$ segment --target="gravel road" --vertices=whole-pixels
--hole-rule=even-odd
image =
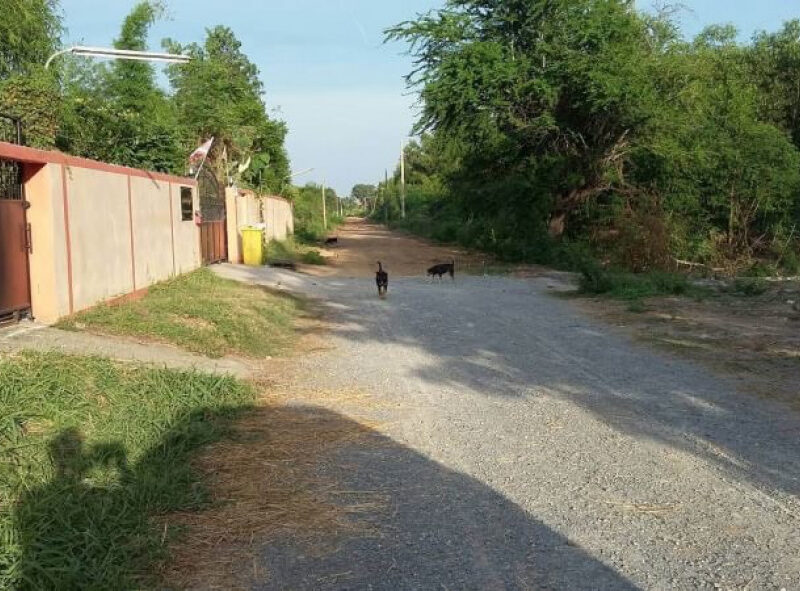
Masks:
[[[778,404],[737,390],[737,383],[714,376],[699,366],[647,348],[578,312],[568,301],[550,295],[546,279],[460,277],[455,283],[429,284],[422,278],[392,278],[387,300],[379,300],[368,278],[310,278],[279,271],[221,266],[219,274],[303,293],[327,303],[335,322],[330,339],[333,350],[301,359],[303,387],[359,388],[385,404],[376,414],[382,445],[345,447],[325,469],[337,475],[344,490],[378,492],[386,497],[388,509],[366,518],[375,528],[370,535],[341,538],[331,551],[314,553],[280,539],[260,552],[271,578],[258,589],[783,589],[800,590],[800,415]]]

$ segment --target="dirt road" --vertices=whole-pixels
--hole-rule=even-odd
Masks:
[[[343,432],[370,432],[367,438],[346,438],[322,457],[314,470],[329,486],[311,493],[342,508],[348,528],[312,532],[305,540],[294,533],[254,539],[257,560],[238,569],[253,574],[249,589],[289,589],[800,589],[800,416],[785,405],[740,393],[736,385],[697,365],[648,349],[578,311],[572,303],[549,295],[545,278],[461,277],[453,284],[431,285],[419,276],[418,267],[449,254],[425,246],[411,254],[400,247],[406,240],[372,229],[343,234],[338,271],[328,278],[230,266],[219,267],[221,275],[308,294],[326,304],[333,322],[326,350],[305,357],[281,379],[297,424],[312,417]],[[359,270],[381,257],[393,272],[388,300],[378,300],[371,279]],[[363,392],[356,403],[344,402],[340,392]]]
[[[318,276],[355,277],[374,277],[377,261],[381,261],[393,277],[407,277],[424,276],[426,269],[437,263],[448,262],[455,259],[459,268],[464,267],[470,270],[478,270],[486,258],[458,248],[434,245],[409,235],[390,231],[383,226],[373,224],[358,218],[351,218],[333,234],[339,238],[338,245],[323,251],[330,264],[325,267],[304,267],[304,271]]]

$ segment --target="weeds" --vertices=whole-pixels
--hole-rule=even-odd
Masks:
[[[612,298],[626,300],[639,300],[645,298],[661,296],[688,296],[701,297],[705,294],[704,290],[691,284],[687,277],[679,274],[663,272],[653,272],[638,274],[605,270],[595,263],[584,263],[580,279],[580,291],[585,294],[600,295],[605,295]]]
[[[630,302],[627,308],[628,312],[639,314],[645,313],[649,311],[649,309],[645,303],[640,299],[635,299]]]
[[[322,256],[320,252],[316,250],[308,250],[301,255],[301,261],[306,264],[315,265],[327,265],[326,259]]]
[[[282,260],[287,261],[301,262],[306,264],[317,265],[324,265],[328,263],[318,250],[310,248],[306,245],[300,245],[292,239],[290,239],[282,242],[274,241],[267,246],[266,255],[266,262]]]
[[[155,585],[154,567],[164,558],[171,533],[154,526],[152,518],[157,514],[198,509],[206,504],[207,492],[200,486],[190,462],[195,450],[226,435],[232,419],[253,402],[254,392],[247,386],[228,378],[121,365],[102,359],[31,353],[0,360],[0,540],[0,589],[129,589]]]
[[[60,328],[75,330],[84,329],[101,333],[142,337],[177,345],[188,350],[216,358],[232,353],[260,358],[277,354],[289,347],[293,341],[293,322],[302,312],[302,304],[291,296],[271,292],[263,288],[220,278],[208,269],[199,270],[153,286],[143,299],[114,305],[101,305],[73,316],[59,323]]]
[[[768,290],[768,284],[766,280],[761,277],[744,277],[740,278],[737,278],[729,289],[730,292],[736,295],[747,297],[754,297],[762,295]]]

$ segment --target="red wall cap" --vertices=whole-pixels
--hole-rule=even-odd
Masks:
[[[117,174],[139,177],[188,186],[196,186],[196,181],[192,178],[178,176],[109,164],[93,160],[71,156],[57,151],[46,151],[4,142],[0,142],[0,158],[35,164],[61,164],[65,166],[95,170]]]

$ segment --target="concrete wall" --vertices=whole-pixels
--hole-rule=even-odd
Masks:
[[[266,241],[278,240],[282,241],[294,234],[294,225],[293,208],[290,202],[281,197],[273,196],[260,196],[250,191],[232,188],[228,188],[226,192],[226,202],[228,214],[227,226],[228,234],[228,257],[231,262],[241,263],[241,245],[242,241],[241,230],[246,227],[264,225]]]
[[[153,284],[161,279],[175,274],[175,266],[172,254],[173,247],[172,234],[172,208],[169,183],[156,180],[129,177],[131,188],[132,219],[136,289]]]
[[[32,251],[29,257],[31,281],[32,314],[39,320],[48,323],[101,302],[137,291],[177,274],[201,267],[199,231],[193,220],[181,221],[181,186],[190,187],[193,193],[192,213],[199,208],[196,186],[193,180],[106,164],[72,157],[56,152],[47,152],[0,143],[0,157],[24,162],[25,195],[30,205],[27,215],[32,231]]]
[[[71,257],[72,261],[73,311],[85,309],[97,303],[117,296],[135,291],[131,253],[131,230],[128,193],[128,177],[121,175],[110,175],[102,171],[69,167],[66,170]]]
[[[195,225],[194,220],[184,222],[181,217],[181,187],[189,185],[170,183],[172,209],[174,257],[175,261],[174,274],[182,274],[198,268],[202,265],[202,255],[199,241],[200,237],[199,228]],[[193,212],[199,209],[199,197],[196,189],[193,187]]]
[[[37,311],[36,317],[45,322],[53,322],[70,312],[70,295],[68,290],[64,288],[68,283],[68,260],[65,246],[66,242],[61,167],[53,164],[26,165],[26,198],[31,205],[26,217],[31,226],[32,251],[29,256],[31,287],[32,308]]]

